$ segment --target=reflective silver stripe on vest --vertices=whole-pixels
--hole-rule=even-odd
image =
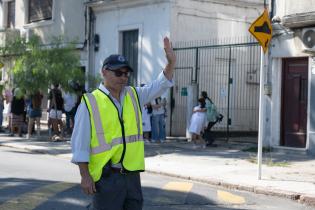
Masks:
[[[92,118],[94,122],[95,130],[96,128],[96,133],[98,140],[99,146],[95,147],[96,148],[91,148],[91,152],[92,154],[96,154],[101,152],[106,151],[111,149],[111,145],[107,144],[105,139],[104,132],[101,121],[100,116],[99,108],[98,108],[96,100],[94,95],[90,93],[87,93],[86,96],[88,97],[92,110],[93,116]]]
[[[104,147],[105,146],[99,146],[95,148],[92,148],[92,154],[97,154],[110,150],[112,146],[113,147],[122,144],[123,144],[123,138],[121,137],[119,138],[117,138],[113,139],[111,145],[109,149],[108,146]],[[130,136],[126,136],[125,139],[126,143],[140,142],[143,141],[143,136],[141,135],[134,135]]]
[[[127,91],[129,94],[132,100],[133,105],[136,116],[137,125],[139,137],[140,139],[140,126],[139,113],[138,104],[133,91],[131,87],[126,87]]]
[[[141,135],[133,135],[131,136],[126,136],[125,139],[126,143],[131,143],[141,141],[143,141],[143,136]],[[123,138],[121,137],[119,138],[117,138],[113,139],[111,144],[112,146],[113,147],[120,144],[123,144]]]
[[[143,136],[141,135],[131,135],[133,136],[129,136],[125,137],[126,144],[127,143],[131,143],[141,141],[143,141]]]

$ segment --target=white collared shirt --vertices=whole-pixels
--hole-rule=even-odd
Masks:
[[[75,123],[74,128],[71,139],[72,153],[72,158],[71,162],[76,163],[85,162],[89,162],[90,154],[90,143],[91,139],[90,132],[90,119],[89,112],[85,103],[82,101],[77,110],[75,117]],[[143,87],[135,87],[139,98],[140,103],[140,107],[149,102],[155,98],[163,94],[166,90],[174,85],[173,81],[169,81],[165,76],[163,72],[161,72],[156,80],[149,84]],[[123,100],[126,93],[126,90],[121,91],[120,98],[120,102],[111,95],[108,89],[102,84],[100,84],[99,89],[110,96],[118,110],[121,117]]]

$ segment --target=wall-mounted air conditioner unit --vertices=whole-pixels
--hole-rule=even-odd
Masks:
[[[303,51],[306,52],[310,52],[315,53],[315,28],[305,28],[302,30],[302,34],[301,39],[303,43]]]

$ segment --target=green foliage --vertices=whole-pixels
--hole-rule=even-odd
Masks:
[[[1,46],[0,49],[0,56],[3,57],[14,57],[23,54],[26,50],[27,45],[25,39],[20,37],[17,37],[17,38],[10,40],[7,41],[5,46]],[[35,39],[34,37],[33,39]]]
[[[285,161],[276,161],[271,158],[263,158],[262,160],[262,164],[264,164],[270,167],[288,167],[292,164],[290,162],[283,160]],[[250,155],[248,159],[246,160],[254,164],[257,164],[257,156]]]
[[[65,44],[62,37],[53,37],[49,46],[42,45],[39,36],[32,36],[27,43],[24,38],[19,38],[8,44],[0,50],[0,53],[3,53],[8,56],[15,56],[15,64],[12,70],[13,70],[14,84],[21,89],[26,90],[29,94],[33,94],[39,90],[44,91],[53,84],[60,84],[65,91],[72,91],[68,84],[72,80],[82,84],[84,80],[84,74],[79,67],[80,66],[79,59],[79,54],[73,44]]]

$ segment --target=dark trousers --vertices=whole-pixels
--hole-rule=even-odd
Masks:
[[[93,196],[92,204],[90,205],[89,210],[141,210],[143,205],[143,199],[139,172],[133,172],[126,174],[122,174],[116,171],[114,172],[109,165],[104,167],[101,179],[95,183],[96,185],[96,192]]]
[[[217,122],[217,121],[213,122],[209,122],[207,126],[206,130],[210,132],[210,131],[212,128]]]
[[[68,112],[67,111],[65,112],[66,116],[66,127],[68,130],[69,131],[71,129],[70,124],[70,119],[74,125],[74,119],[76,110],[77,109],[73,108]],[[74,126],[73,124],[72,126]]]
[[[211,145],[214,141],[214,138],[211,132],[211,128],[218,122],[216,121],[214,122],[209,122],[207,128],[205,129],[203,137],[207,144],[207,145]]]

